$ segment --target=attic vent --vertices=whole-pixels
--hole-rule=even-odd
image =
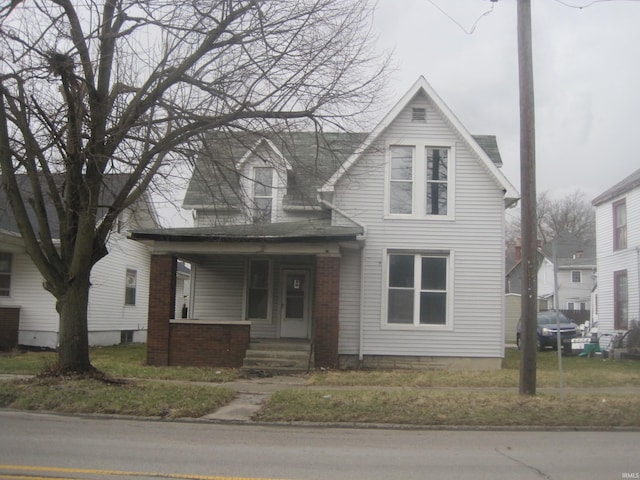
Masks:
[[[426,122],[426,108],[413,108],[412,111],[412,122]]]

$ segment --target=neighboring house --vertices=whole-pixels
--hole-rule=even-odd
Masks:
[[[504,300],[503,296],[505,209],[516,204],[519,195],[500,170],[502,163],[494,136],[471,136],[422,76],[370,134],[317,133],[211,136],[197,162],[183,206],[194,210],[195,228],[135,231],[131,237],[151,246],[154,289],[149,318],[148,363],[158,365],[198,364],[236,365],[242,362],[249,341],[268,338],[311,343],[316,367],[372,366],[377,367],[463,365],[467,368],[499,368],[504,354]],[[171,320],[173,300],[164,301],[175,289],[176,258],[190,262],[192,269],[189,320]]]
[[[591,307],[591,295],[596,283],[596,250],[595,246],[585,243],[572,234],[567,232],[559,234],[555,239],[540,246],[537,252],[537,259],[538,265],[537,276],[538,310],[550,310],[555,308],[554,255],[554,242],[556,247],[555,258],[557,273],[558,308],[564,311],[584,311],[583,315],[576,314],[574,320],[580,323],[588,318]],[[522,265],[519,245],[516,245],[515,257],[517,262],[506,275],[506,294],[522,294]]]
[[[158,228],[157,214],[146,196],[120,215],[107,244],[109,254],[98,262],[92,270],[88,314],[89,345],[107,345],[132,342],[145,342],[147,329],[150,255],[148,248],[127,238],[128,232],[133,228]],[[0,188],[0,315],[7,318],[18,315],[19,331],[17,341],[20,345],[55,349],[58,345],[59,318],[55,308],[55,297],[44,289],[42,276],[26,253],[4,190]],[[123,175],[110,175],[106,180],[105,198],[110,197],[109,191],[125,179]],[[31,190],[26,176],[20,176],[18,180],[24,193]],[[52,225],[54,239],[58,234],[57,225]],[[49,204],[46,209],[54,216],[53,206]],[[6,323],[0,322],[0,329],[9,328]],[[33,216],[30,221],[35,225]],[[11,328],[17,327],[18,321]]]
[[[596,209],[597,266],[598,270],[597,300],[598,330],[599,334],[609,334],[628,330],[632,324],[640,319],[640,290],[639,286],[640,272],[640,169],[595,198],[592,202]]]

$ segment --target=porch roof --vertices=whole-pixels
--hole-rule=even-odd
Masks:
[[[364,233],[362,228],[357,226],[335,226],[305,221],[307,222],[294,222],[263,224],[254,224],[232,225],[205,227],[153,229],[138,230],[131,233],[129,238],[139,241],[151,240],[166,242],[265,242],[274,243],[332,241],[356,240],[358,236]]]

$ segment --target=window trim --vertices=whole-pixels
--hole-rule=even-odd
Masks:
[[[629,293],[628,274],[627,270],[613,271],[613,310],[614,330],[628,330],[629,326]],[[619,298],[619,279],[625,278],[627,282],[625,296],[626,294],[626,306],[627,316],[624,326],[620,317]]]
[[[384,220],[423,220],[427,219],[431,221],[455,221],[455,193],[456,147],[454,141],[443,139],[433,139],[426,141],[422,138],[407,138],[398,138],[397,141],[390,141],[385,144],[385,180],[384,189],[385,201]],[[412,214],[391,213],[391,147],[409,147],[413,149],[412,173],[413,177],[412,186]],[[447,215],[442,215],[427,214],[427,148],[448,150],[447,181]]]
[[[256,224],[257,200],[260,199],[267,199],[271,200],[271,205],[269,217],[267,223],[273,223],[276,199],[275,191],[277,186],[275,179],[275,168],[272,166],[253,166],[252,171],[252,198],[251,215],[252,223]],[[271,186],[269,187],[271,190],[271,195],[256,195],[256,187],[258,186],[257,177],[257,169],[266,169],[271,170]]]
[[[133,268],[126,268],[125,275],[124,307],[136,307],[137,303],[137,287],[138,273],[137,269]],[[128,282],[130,273],[132,272],[135,283],[133,286],[129,286]],[[129,292],[131,289],[133,292],[133,302],[130,302],[129,297]]]
[[[612,213],[613,235],[613,250],[617,251],[626,249],[628,244],[628,228],[626,202],[626,198],[624,198],[619,200],[612,203]],[[624,221],[624,225],[617,225],[617,209],[623,206],[625,210]],[[624,230],[624,245],[621,245],[618,234],[620,230]]]
[[[455,255],[453,250],[445,249],[433,249],[423,250],[395,248],[385,248],[383,251],[383,274],[381,302],[381,330],[427,331],[454,331],[454,275]],[[419,313],[414,309],[414,324],[388,323],[389,279],[390,255],[413,255],[415,264],[421,263],[419,259],[426,257],[441,258],[446,258],[446,312],[445,324],[441,325],[415,323],[419,321]],[[422,290],[418,284],[418,288],[414,288],[414,306],[419,304],[420,294]],[[419,275],[414,271],[415,278],[419,278]]]
[[[2,251],[1,253],[7,255],[9,260],[9,267],[7,272],[0,272],[0,275],[7,276],[9,279],[9,284],[6,295],[0,295],[0,298],[12,298],[12,279],[14,275],[14,271],[15,257],[14,253],[6,251]]]
[[[248,258],[245,263],[245,275],[242,310],[242,319],[246,321],[250,321],[254,323],[267,324],[273,324],[273,294],[274,290],[273,271],[273,262],[271,258],[257,257],[255,258]],[[249,299],[251,275],[251,266],[253,261],[266,261],[268,265],[267,294],[267,318],[249,318]]]
[[[582,283],[582,271],[578,270],[572,270],[571,273],[571,283]],[[578,274],[579,278],[579,280],[574,280],[574,274]]]

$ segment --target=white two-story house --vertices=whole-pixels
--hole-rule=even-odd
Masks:
[[[88,309],[88,332],[90,345],[107,345],[146,341],[148,311],[150,254],[147,247],[126,237],[132,228],[158,228],[159,224],[154,207],[147,196],[143,196],[140,200],[122,213],[110,235],[107,245],[109,253],[94,266],[91,275],[91,285]],[[4,191],[0,188],[0,347],[14,348],[18,345],[54,349],[58,347],[59,317],[55,307],[55,297],[43,288],[43,278],[26,252]],[[105,198],[125,180],[124,175],[111,175],[105,178]],[[24,174],[17,179],[27,198],[32,187]],[[49,218],[55,218],[54,205],[45,197]],[[52,223],[51,228],[55,239],[59,234],[58,226]],[[32,224],[37,224],[33,212],[29,209]],[[61,189],[63,177],[59,177]]]
[[[609,334],[628,330],[632,324],[640,319],[640,291],[639,287],[640,273],[640,170],[638,170],[595,198],[592,202],[596,209],[597,265],[598,278],[597,299],[597,314],[599,334]]]
[[[249,344],[260,339],[278,339],[311,344],[316,367],[360,366],[377,367],[464,365],[473,368],[499,368],[504,349],[504,303],[503,296],[505,209],[515,205],[519,195],[500,170],[502,163],[494,136],[472,136],[422,76],[371,133],[360,134],[326,133],[212,134],[197,162],[183,205],[194,212],[194,228],[135,231],[131,237],[153,248],[152,273],[159,297],[150,305],[148,359],[149,364],[239,365]],[[177,257],[189,262],[192,268],[189,319],[171,319],[171,298],[163,303],[162,290],[170,297]]]

